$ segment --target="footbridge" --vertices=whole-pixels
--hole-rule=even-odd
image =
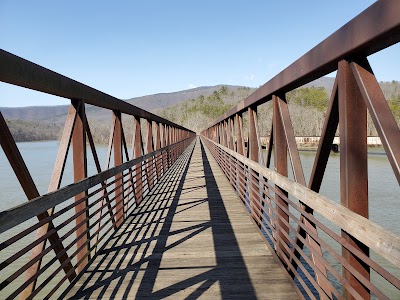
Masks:
[[[367,140],[367,113],[369,113],[379,135],[395,178],[400,184],[400,131],[368,60],[368,56],[400,42],[400,1],[380,0],[346,24],[199,133],[193,131],[5,51],[0,50],[0,81],[71,100],[47,193],[41,194],[1,112],[0,115],[0,144],[7,159],[0,164],[10,164],[26,196],[24,203],[0,212],[0,299],[163,299],[400,299],[400,236],[369,219]],[[310,178],[306,178],[300,158],[286,98],[286,93],[334,71],[336,77]],[[340,136],[340,184],[335,183],[340,194],[340,202],[319,194],[334,137],[338,132]],[[101,163],[87,111],[95,108],[108,110],[110,133],[105,163]],[[266,150],[261,148],[259,124],[263,105],[273,113]],[[64,183],[66,165],[71,165],[73,180],[69,185]],[[392,208],[400,212],[399,204]]]

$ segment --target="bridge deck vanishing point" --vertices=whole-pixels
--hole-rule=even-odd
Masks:
[[[208,150],[197,139],[194,149],[191,145],[119,229],[110,239],[85,271],[62,297],[73,299],[103,299],[148,298],[195,299],[199,298],[216,299],[297,299],[298,296],[288,278],[260,235],[259,231]]]

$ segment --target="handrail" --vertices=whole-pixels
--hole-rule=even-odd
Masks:
[[[293,63],[263,85],[253,93],[230,110],[224,114],[212,123],[211,127],[236,114],[244,111],[247,107],[261,104],[270,100],[273,94],[285,93],[332,72],[337,70],[338,62],[349,57],[365,57],[384,49],[400,41],[400,1],[396,0],[379,0],[365,10]]]
[[[64,202],[74,196],[87,190],[128,169],[158,154],[168,150],[187,140],[191,140],[193,138],[191,137],[167,146],[135,159],[133,159],[120,165],[104,171],[95,175],[86,178],[78,182],[73,183],[55,191],[33,199],[29,201],[4,211],[0,212],[0,234],[22,223],[27,220],[36,216],[43,212]]]

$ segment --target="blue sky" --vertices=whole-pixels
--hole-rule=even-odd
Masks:
[[[0,48],[10,52],[119,98],[123,99],[155,93],[170,92],[206,85],[229,84],[257,87],[264,83],[374,2],[370,0],[300,1],[291,0],[269,1],[214,1],[176,1],[88,1],[34,1],[0,0]],[[68,100],[0,83],[0,106],[23,106],[68,104]],[[400,80],[400,47],[397,45],[369,58],[379,80]]]

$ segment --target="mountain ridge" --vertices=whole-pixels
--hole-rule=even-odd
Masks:
[[[253,93],[257,89],[236,85],[205,86],[168,93],[160,93],[131,98],[124,101],[151,112],[190,129],[201,130],[210,122]],[[13,135],[17,141],[22,141],[52,139],[58,139],[64,126],[69,105],[55,105],[51,106],[0,107],[0,110],[5,118]],[[310,113],[316,115],[321,119],[314,122],[316,124],[322,120],[326,102],[328,101],[335,79],[331,77],[322,77],[288,93],[287,97],[294,101],[294,104],[299,104],[295,111],[296,115],[292,115],[293,118],[301,118]],[[87,104],[85,109],[92,131],[100,143],[107,143],[112,114],[109,110]],[[400,120],[400,82],[394,80],[390,82],[379,82],[382,90],[396,118]],[[122,117],[125,125],[131,126],[130,118]],[[309,127],[309,124],[299,124],[301,128]],[[315,112],[309,110],[307,105],[311,105]],[[319,89],[309,89],[311,86]]]
[[[126,102],[148,111],[152,111],[156,109],[165,108],[171,106],[189,99],[196,98],[201,95],[208,96],[212,94],[215,91],[219,90],[222,86],[226,86],[230,91],[244,86],[224,85],[220,84],[215,86],[203,86],[195,88],[168,93],[160,93],[135,97],[122,100]],[[54,122],[58,123],[60,118],[65,118],[68,111],[69,105],[51,105],[49,106],[37,106],[15,107],[0,107],[0,111],[2,112],[4,118],[10,120],[39,121]],[[110,115],[109,110],[104,109],[88,105],[87,110],[88,117],[99,119],[103,117],[107,114]]]

